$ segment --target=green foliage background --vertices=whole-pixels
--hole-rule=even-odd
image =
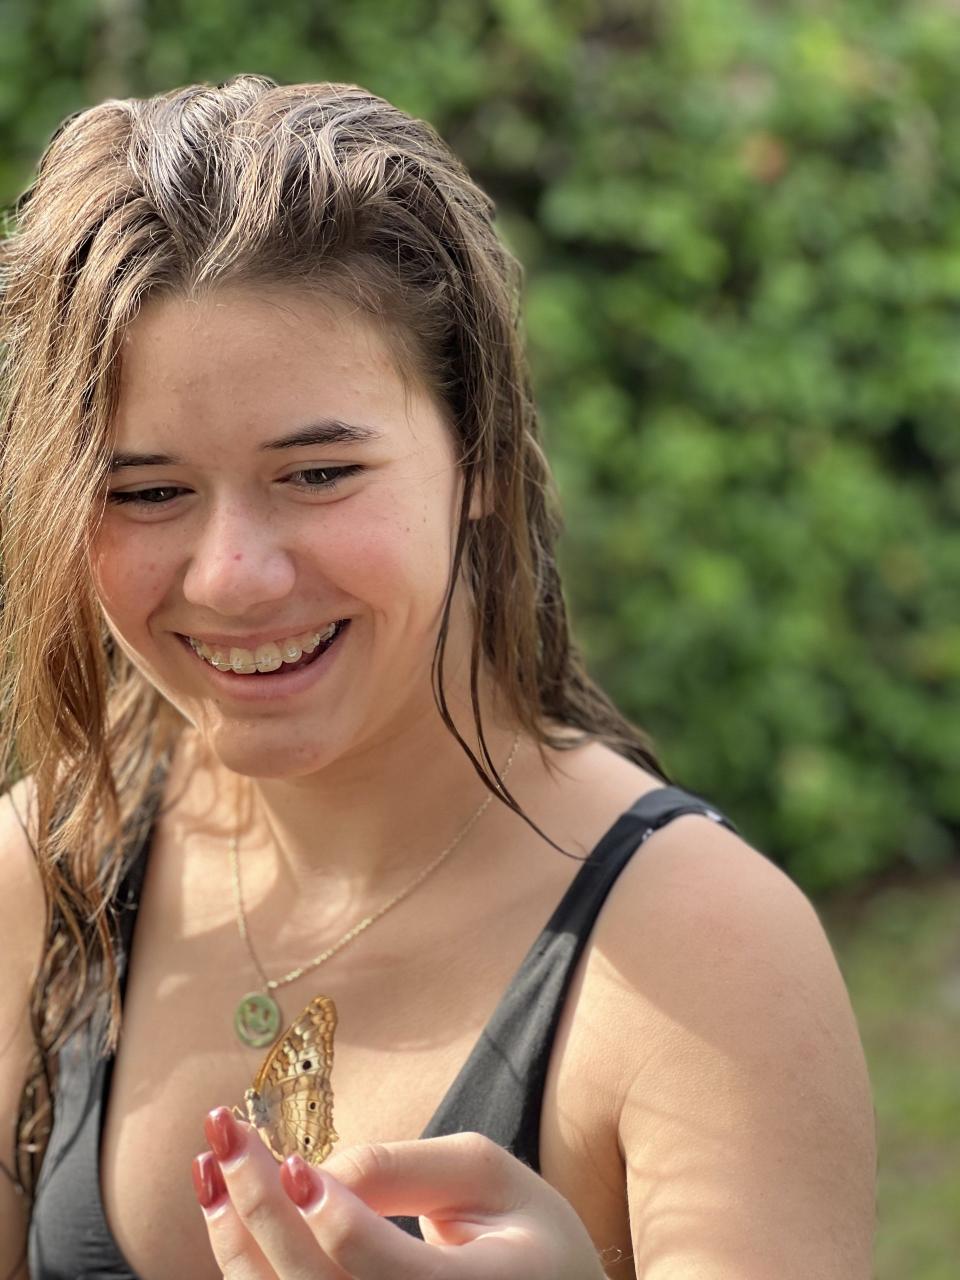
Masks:
[[[931,869],[951,858],[960,828],[960,618],[956,604],[960,574],[960,358],[960,10],[954,0],[783,0],[408,0],[394,7],[379,0],[286,0],[275,9],[259,0],[7,0],[0,8],[0,200],[14,199],[60,118],[107,96],[142,95],[247,70],[284,80],[353,79],[432,121],[496,198],[505,235],[528,268],[528,325],[539,397],[567,511],[566,567],[577,626],[595,671],[624,707],[654,734],[670,771],[726,808],[749,837],[813,892],[904,862]]]

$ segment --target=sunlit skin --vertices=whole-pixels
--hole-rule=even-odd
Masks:
[[[246,293],[154,303],[133,325],[123,350],[123,381],[114,442],[117,453],[170,454],[175,465],[124,467],[115,473],[94,554],[98,593],[112,628],[138,666],[199,731],[227,766],[244,774],[286,776],[316,772],[336,750],[393,732],[430,710],[429,664],[447,582],[459,488],[453,441],[438,407],[422,388],[405,385],[386,344],[371,324],[337,304],[303,295]],[[211,696],[207,673],[183,646],[178,635],[284,636],[340,618],[352,622],[336,679],[302,697],[245,706]],[[265,444],[325,418],[362,425],[381,435],[368,443],[264,450]]]
[[[330,838],[323,861],[335,850],[355,871],[401,830],[417,835],[393,801],[401,805],[419,763],[437,782],[470,780],[472,768],[438,717],[429,672],[449,574],[461,486],[452,432],[429,391],[403,375],[377,323],[327,296],[275,288],[220,291],[195,301],[175,297],[151,302],[131,326],[122,352],[122,378],[113,449],[122,464],[139,455],[176,461],[115,468],[92,555],[96,588],[111,629],[135,664],[196,729],[202,742],[227,771],[252,778],[273,809],[273,828],[292,863],[315,850],[316,812],[321,809]],[[283,638],[346,617],[350,627],[294,693],[251,702],[245,677],[221,677],[197,658],[180,637]],[[445,678],[453,707],[466,708],[470,616],[462,587],[453,614]],[[376,437],[355,443],[270,447],[294,433],[331,420],[362,428]],[[380,784],[383,807],[371,804],[371,779]],[[437,809],[426,838],[436,843]],[[465,819],[462,798],[451,822]],[[513,736],[503,733],[503,759]],[[469,797],[484,798],[477,782]]]

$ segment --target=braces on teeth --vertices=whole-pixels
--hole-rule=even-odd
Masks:
[[[227,650],[221,647],[210,647],[191,637],[186,637],[190,646],[200,658],[221,671],[230,671],[242,675],[277,671],[284,663],[293,664],[300,661],[303,655],[313,653],[319,646],[331,640],[336,632],[339,624],[332,623],[319,632],[305,633],[285,639],[277,643],[271,642],[258,646],[255,651],[234,647]]]

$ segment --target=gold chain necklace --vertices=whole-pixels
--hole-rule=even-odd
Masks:
[[[248,1046],[258,1048],[273,1043],[279,1035],[282,1021],[280,1008],[272,993],[280,987],[292,982],[326,962],[406,898],[443,864],[463,840],[491,803],[494,795],[490,792],[476,811],[448,846],[429,863],[403,888],[373,913],[363,918],[330,946],[305,964],[276,979],[268,979],[250,940],[241,887],[238,834],[234,833],[229,843],[234,894],[239,932],[261,980],[263,990],[246,993],[238,1004],[234,1016],[234,1028],[239,1039]],[[506,779],[519,745],[519,732],[515,737],[500,780]]]

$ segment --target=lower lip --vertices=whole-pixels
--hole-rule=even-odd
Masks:
[[[256,673],[243,676],[231,671],[220,671],[196,654],[185,638],[180,639],[193,661],[200,666],[213,687],[227,697],[243,702],[268,702],[293,696],[309,688],[324,675],[339,652],[350,625],[348,620],[324,652],[308,665],[288,672],[281,669],[274,673]]]

